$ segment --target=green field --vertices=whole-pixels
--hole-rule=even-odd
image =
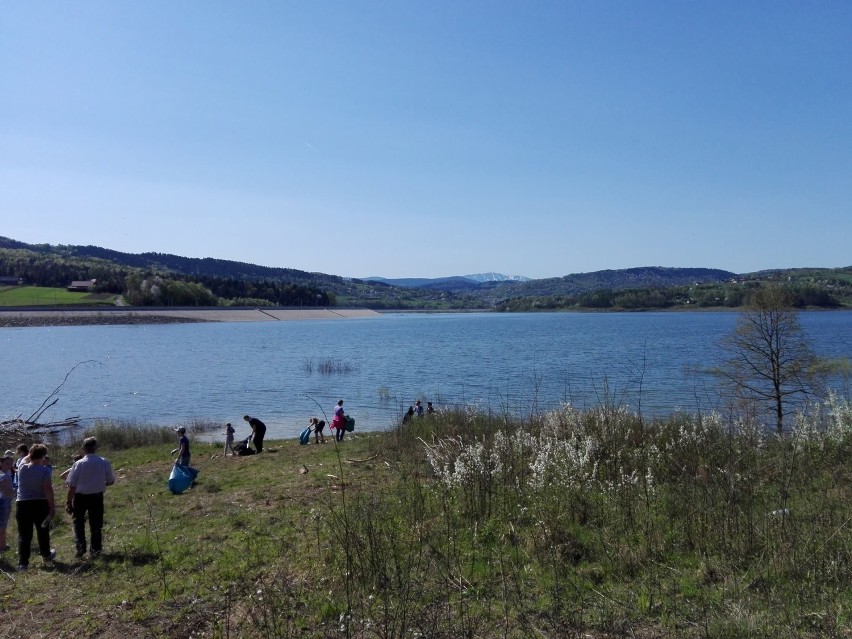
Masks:
[[[0,287],[0,307],[27,306],[81,305],[113,305],[116,295],[110,294],[75,292],[70,292],[62,288],[58,288],[27,286],[12,286],[8,287]]]
[[[57,562],[44,567],[37,554],[27,571],[16,572],[17,525],[13,516],[8,529],[9,549],[0,557],[0,637],[120,637],[124,639],[407,639],[650,638],[709,639],[851,639],[852,631],[852,479],[848,463],[852,442],[852,405],[833,397],[824,409],[781,438],[747,426],[739,428],[717,416],[676,416],[652,422],[611,406],[580,412],[569,407],[520,421],[468,411],[436,413],[383,433],[347,432],[344,442],[301,446],[293,439],[268,443],[262,455],[224,458],[220,446],[197,441],[207,425],[189,425],[194,467],[201,470],[196,486],[181,495],[170,495],[165,484],[173,463],[174,427],[102,422],[92,427],[118,477],[107,493],[104,553],[98,557],[76,559],[70,517],[61,508],[66,493],[57,474],[71,463],[72,449],[51,448],[58,512],[51,538]],[[11,448],[21,439],[0,432],[0,445]]]

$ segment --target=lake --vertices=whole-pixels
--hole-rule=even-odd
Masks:
[[[250,431],[241,416],[247,413],[261,417],[269,426],[269,437],[295,436],[313,415],[329,416],[338,397],[357,421],[356,429],[379,430],[391,427],[414,400],[432,401],[436,407],[467,405],[520,415],[569,403],[580,408],[615,402],[653,417],[675,411],[710,411],[720,405],[716,379],[705,371],[720,361],[719,339],[731,332],[737,316],[735,312],[663,312],[659,313],[387,314],[371,319],[322,320],[122,326],[2,328],[2,393],[0,417],[29,417],[59,385],[58,400],[39,420],[118,418],[174,425],[196,418],[233,422],[239,439]],[[818,355],[852,358],[852,312],[811,312],[801,314],[800,320]],[[323,362],[337,372],[321,373]]]

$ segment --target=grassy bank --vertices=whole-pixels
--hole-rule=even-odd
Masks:
[[[0,287],[0,307],[7,306],[13,307],[36,306],[81,305],[94,306],[113,305],[118,296],[114,294],[105,294],[71,291],[61,288],[57,288],[30,286]]]
[[[171,442],[105,451],[120,479],[108,492],[104,555],[93,561],[75,561],[68,515],[62,515],[52,538],[59,553],[56,568],[14,573],[14,551],[0,558],[0,637],[375,637],[852,637],[852,482],[848,461],[852,446],[852,410],[837,400],[786,438],[776,438],[743,424],[728,424],[715,417],[674,416],[654,423],[609,407],[583,412],[568,409],[517,422],[462,411],[423,419],[394,432],[350,436],[339,446],[275,442],[260,456],[222,459],[219,448],[195,443],[193,465],[201,470],[197,487],[178,497],[166,492]]]

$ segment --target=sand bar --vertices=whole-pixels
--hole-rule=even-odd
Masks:
[[[360,318],[379,318],[382,314],[366,309],[332,308],[288,309],[276,308],[168,308],[115,307],[98,309],[34,309],[0,310],[0,327],[56,326],[71,325],[153,324],[207,322],[232,322],[291,321],[315,319],[327,319],[340,320]]]

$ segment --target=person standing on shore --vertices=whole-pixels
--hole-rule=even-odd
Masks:
[[[11,505],[15,495],[12,479],[12,470],[14,462],[14,455],[11,451],[7,451],[0,460],[0,553],[4,552],[8,550],[7,539],[7,527],[11,509]]]
[[[252,439],[256,452],[258,453],[262,452],[263,446],[263,442],[266,431],[266,426],[261,420],[255,417],[251,417],[245,414],[243,419],[252,427]]]
[[[107,487],[116,483],[110,462],[97,454],[97,439],[89,436],[83,443],[84,456],[73,464],[66,481],[68,488],[66,504],[66,510],[73,518],[76,552],[76,558],[84,557],[87,547],[85,525],[87,512],[88,514],[90,533],[90,556],[95,557],[102,552],[102,533],[104,513],[104,494]]]
[[[224,447],[223,456],[227,456],[229,451],[232,456],[236,454],[233,446],[235,430],[229,421],[226,425],[226,429],[224,433],[226,436]]]
[[[27,570],[31,553],[31,546],[34,528],[36,529],[39,551],[45,564],[51,565],[56,553],[50,546],[50,529],[55,513],[54,493],[52,483],[52,473],[50,468],[42,465],[48,449],[42,444],[35,444],[29,449],[28,461],[18,468],[18,489],[16,505],[16,518],[19,539],[18,548],[19,562],[18,571]]]
[[[17,474],[18,470],[27,458],[29,454],[29,447],[25,444],[20,444],[16,449],[18,457],[13,461],[13,485],[17,490],[18,484],[18,476]]]
[[[175,463],[182,466],[189,466],[191,455],[189,447],[189,441],[186,435],[186,429],[183,425],[175,429],[175,432],[179,434],[178,447],[173,453],[176,452],[178,456]]]
[[[334,410],[334,416],[332,421],[331,428],[336,429],[335,440],[339,442],[343,440],[345,434],[346,416],[343,407],[343,401],[341,398],[337,403]]]

